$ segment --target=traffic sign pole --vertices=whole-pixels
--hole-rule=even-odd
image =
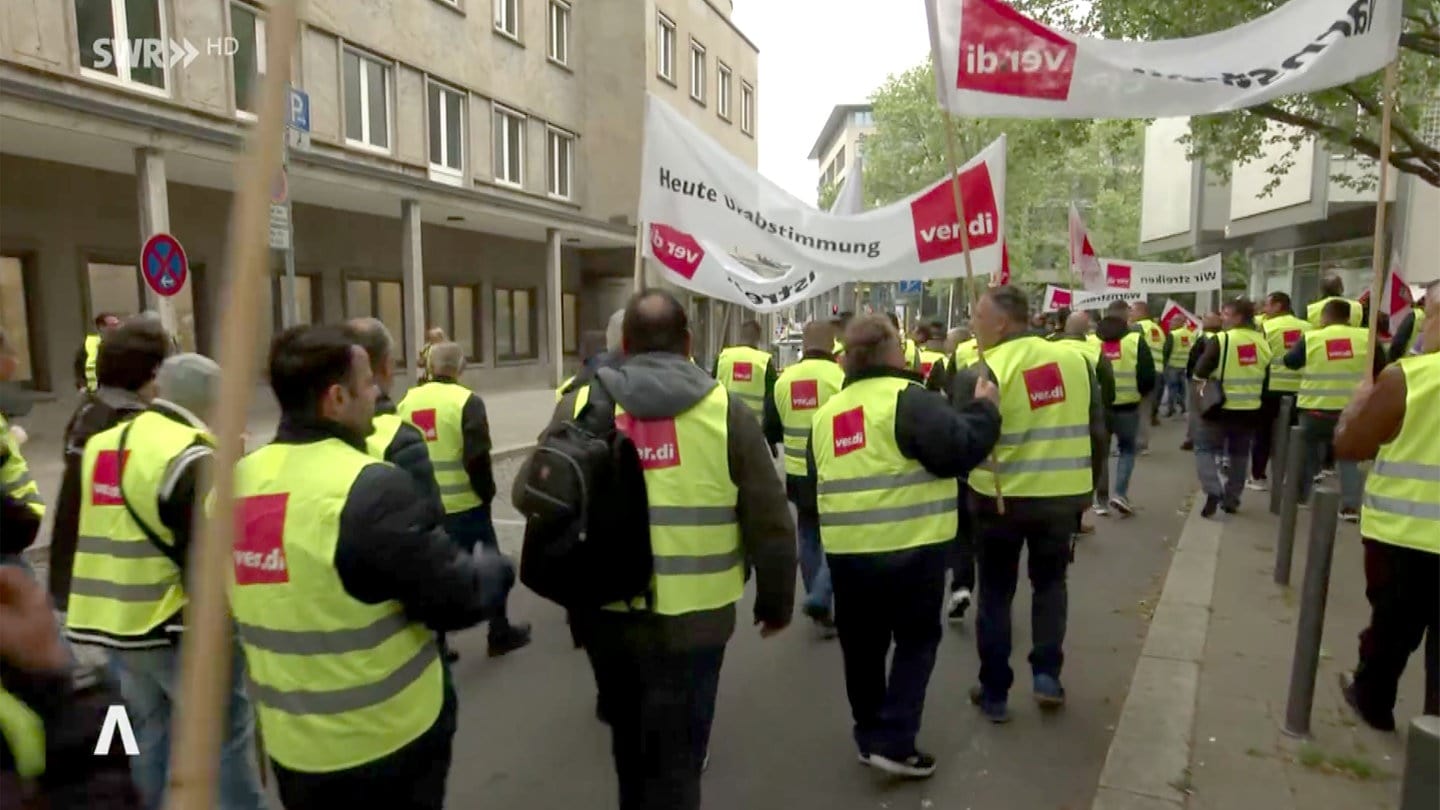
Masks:
[[[309,108],[308,95],[290,86],[287,93],[288,107],[286,125],[282,130],[280,192],[272,190],[269,247],[282,253],[284,269],[281,286],[281,311],[283,327],[288,328],[299,323],[299,309],[296,285],[293,209],[288,186],[288,174],[290,162],[290,140],[293,134],[302,147],[306,145],[309,132]]]
[[[286,247],[283,252],[284,266],[284,276],[282,286],[282,316],[284,328],[289,328],[299,323],[294,254],[294,236],[293,213],[288,190],[289,153],[288,134],[286,131],[281,154],[281,170],[286,179],[286,191],[284,203],[287,212],[286,219],[289,229],[289,237],[286,241]]]

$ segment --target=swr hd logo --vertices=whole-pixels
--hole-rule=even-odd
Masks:
[[[866,436],[863,406],[834,415],[832,421],[833,453],[837,458],[852,452],[863,449],[866,445]]]
[[[664,224],[652,223],[650,227],[650,236],[651,252],[660,263],[687,280],[692,279],[696,273],[704,256],[704,251],[692,236]]]
[[[944,258],[962,253],[960,224],[949,179],[938,183],[910,204],[918,258],[921,263]],[[963,202],[969,220],[966,224],[971,251],[995,245],[999,240],[997,225],[998,212],[988,167],[983,163],[960,173],[960,185]]]
[[[1052,362],[1042,366],[1026,370],[1022,374],[1031,410],[1064,402],[1066,398],[1066,393],[1063,377],[1058,363]]]
[[[616,428],[629,437],[636,447],[643,470],[661,469],[680,466],[681,458],[674,418],[648,420],[635,418],[629,414],[622,413],[616,416]]]
[[[1000,0],[962,0],[959,65],[956,83],[957,89],[1011,96],[1065,101],[1068,97],[1075,63],[1076,45],[1054,31],[1024,16]]]

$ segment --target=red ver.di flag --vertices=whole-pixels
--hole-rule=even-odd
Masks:
[[[1142,118],[1207,114],[1243,109],[1286,96],[1334,87],[1381,69],[1396,58],[1401,25],[1402,0],[1292,0],[1260,17],[1230,28],[1187,38],[1151,41],[1098,39],[1058,30],[1028,17],[1002,0],[926,0],[939,101],[952,114],[973,117],[1074,118]]]
[[[1105,276],[1101,271],[1099,259],[1091,242],[1086,228],[1077,207],[1072,201],[1069,210],[1069,227],[1070,261],[1071,272],[1080,279],[1085,290],[1096,290],[1105,288],[1107,284]],[[1122,285],[1108,284],[1113,287]]]

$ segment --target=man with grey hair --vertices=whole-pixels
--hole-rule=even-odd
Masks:
[[[433,468],[445,516],[443,522],[446,533],[461,549],[472,553],[477,544],[498,555],[498,542],[492,522],[491,505],[497,491],[490,458],[492,446],[485,406],[481,398],[459,381],[465,365],[464,351],[458,344],[447,342],[435,345],[429,353],[430,380],[410,390],[398,405],[397,414],[420,431]],[[531,639],[529,623],[510,623],[503,605],[488,625],[488,649],[490,657],[506,654],[528,645]],[[447,660],[456,660],[455,652],[446,649]]]
[[[443,514],[439,489],[424,437],[417,428],[405,422],[397,413],[397,407],[391,396],[395,374],[395,344],[392,336],[381,320],[371,317],[351,319],[347,325],[355,343],[367,352],[378,391],[372,422],[373,432],[365,438],[368,455],[396,465],[410,475],[418,494],[434,506],[437,522]]]
[[[556,391],[557,404],[569,393],[582,387],[588,386],[598,369],[605,368],[618,369],[624,360],[621,350],[621,330],[623,322],[624,309],[616,311],[610,318],[604,335],[605,343],[604,350],[592,353],[582,352],[582,365],[575,375],[566,380]]]
[[[168,781],[169,727],[178,688],[179,653],[187,595],[185,583],[196,512],[204,506],[214,442],[206,421],[215,412],[220,369],[214,361],[195,353],[170,356],[161,364],[155,378],[155,397],[138,416],[90,437],[84,448],[80,523],[82,537],[75,557],[65,631],[70,641],[108,648],[119,672],[122,695],[130,711],[139,752],[132,762],[132,774],[147,806],[159,806]],[[262,808],[268,806],[250,755],[254,745],[254,720],[244,685],[244,657],[234,655],[224,742],[221,753],[218,808]]]

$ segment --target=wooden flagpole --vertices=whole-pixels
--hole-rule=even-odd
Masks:
[[[200,542],[193,545],[185,640],[181,647],[181,682],[171,759],[168,807],[172,810],[211,810],[215,805],[218,762],[231,679],[232,642],[227,593],[233,536],[232,522],[234,466],[242,454],[242,435],[257,379],[259,360],[253,342],[262,291],[268,277],[267,223],[270,189],[281,164],[291,59],[296,33],[298,0],[276,0],[269,4],[267,64],[272,66],[263,81],[257,125],[251,131],[243,158],[235,163],[235,195],[231,214],[227,266],[229,281],[221,329],[219,410],[214,426],[218,446],[212,474],[214,499],[207,515],[198,516]]]
[[[1378,346],[1378,319],[1388,264],[1385,260],[1384,250],[1386,233],[1389,160],[1391,149],[1391,123],[1399,62],[1398,57],[1385,68],[1383,87],[1380,141],[1378,194],[1375,221],[1372,258],[1373,272],[1370,290],[1369,345],[1367,353],[1366,378],[1374,382],[1374,362]]]

